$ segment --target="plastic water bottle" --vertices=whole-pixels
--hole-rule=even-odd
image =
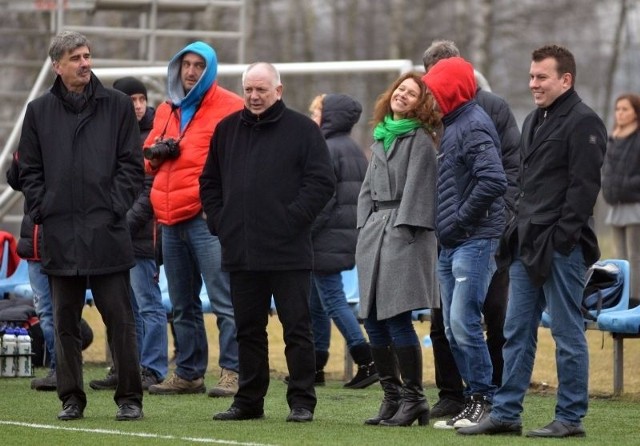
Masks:
[[[17,343],[17,338],[13,328],[8,328],[2,338],[2,354],[4,355],[2,359],[2,366],[0,371],[0,375],[4,377],[12,377],[16,376],[16,367]]]
[[[424,347],[428,348],[432,347],[432,341],[429,335],[425,335],[422,342]]]
[[[22,377],[28,377],[32,376],[32,368],[31,345],[31,339],[26,328],[20,328],[17,337],[18,362],[17,363],[17,376]]]

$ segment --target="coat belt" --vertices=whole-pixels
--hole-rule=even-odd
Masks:
[[[381,210],[392,209],[398,208],[402,200],[377,201],[373,200],[373,211],[376,212]]]

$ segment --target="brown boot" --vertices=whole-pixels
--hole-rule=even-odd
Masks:
[[[149,386],[149,394],[164,395],[191,394],[204,393],[206,389],[203,378],[198,378],[191,381],[183,379],[174,373],[171,377],[162,383]]]
[[[238,389],[238,373],[228,369],[222,368],[221,375],[220,379],[215,387],[211,388],[207,395],[210,397],[233,397],[237,393]]]

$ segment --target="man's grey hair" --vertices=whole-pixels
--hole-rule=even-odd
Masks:
[[[245,80],[248,73],[254,68],[258,66],[263,66],[268,69],[271,73],[273,81],[273,86],[276,87],[281,84],[280,74],[276,67],[272,64],[267,62],[254,62],[247,67],[244,71],[242,75],[242,84],[244,87]]]
[[[440,60],[455,57],[460,57],[460,51],[454,42],[450,40],[434,40],[431,44],[425,51],[423,55],[423,64],[426,72],[427,70]]]
[[[76,31],[63,31],[54,37],[50,44],[48,54],[52,62],[58,61],[67,53],[83,46],[90,48],[90,41],[82,34]]]

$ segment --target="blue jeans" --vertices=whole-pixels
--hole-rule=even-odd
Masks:
[[[464,395],[480,394],[491,400],[496,389],[492,381],[492,365],[482,326],[482,310],[490,281],[496,269],[494,254],[498,243],[498,239],[479,239],[467,241],[455,248],[441,250],[438,262],[438,275],[440,283],[443,319],[445,328],[445,333],[458,369],[465,384]]]
[[[50,369],[55,370],[56,366],[55,341],[52,300],[48,276],[41,272],[41,263],[36,261],[28,261],[28,270],[30,285],[33,292],[33,298],[35,309],[39,319],[39,323],[42,330],[47,354],[50,360]]]
[[[168,341],[166,312],[162,303],[162,295],[156,278],[157,268],[155,260],[146,258],[136,258],[136,264],[130,271],[131,285],[138,309],[138,313],[142,323],[142,336],[138,338],[141,366],[151,371],[161,380],[166,377],[168,369]]]
[[[362,332],[355,314],[347,302],[343,287],[342,277],[340,273],[330,274],[323,274],[313,273],[310,295],[310,304],[315,350],[320,351],[329,351],[331,328],[331,320],[333,320],[346,342],[349,349],[356,345],[363,344],[367,342]]]
[[[199,215],[191,219],[171,226],[162,225],[163,257],[170,299],[173,307],[174,327],[179,348],[176,360],[176,374],[185,380],[193,380],[204,376],[207,369],[208,359],[208,347],[200,297],[200,293],[203,281],[214,313],[219,331],[219,367],[238,371],[238,351],[235,322],[229,287],[229,275],[221,270],[221,247],[218,239],[209,232],[205,220]]]
[[[550,275],[541,288],[532,284],[522,262],[516,259],[510,268],[510,293],[504,329],[506,341],[503,349],[504,367],[502,386],[495,394],[491,416],[499,420],[520,423],[524,397],[530,384],[537,344],[537,335],[542,313],[546,306],[549,312],[551,333],[556,345],[556,353],[558,384],[555,419],[564,423],[578,425],[586,414],[588,405],[588,378],[589,354],[584,332],[584,321],[580,309],[586,271],[581,247],[576,247],[568,257],[554,251]]]
[[[402,347],[416,345],[421,345],[413,324],[412,315],[411,311],[404,312],[387,319],[381,320],[376,319],[375,301],[368,316],[364,321],[364,326],[369,338],[370,345],[377,348],[389,346]]]

